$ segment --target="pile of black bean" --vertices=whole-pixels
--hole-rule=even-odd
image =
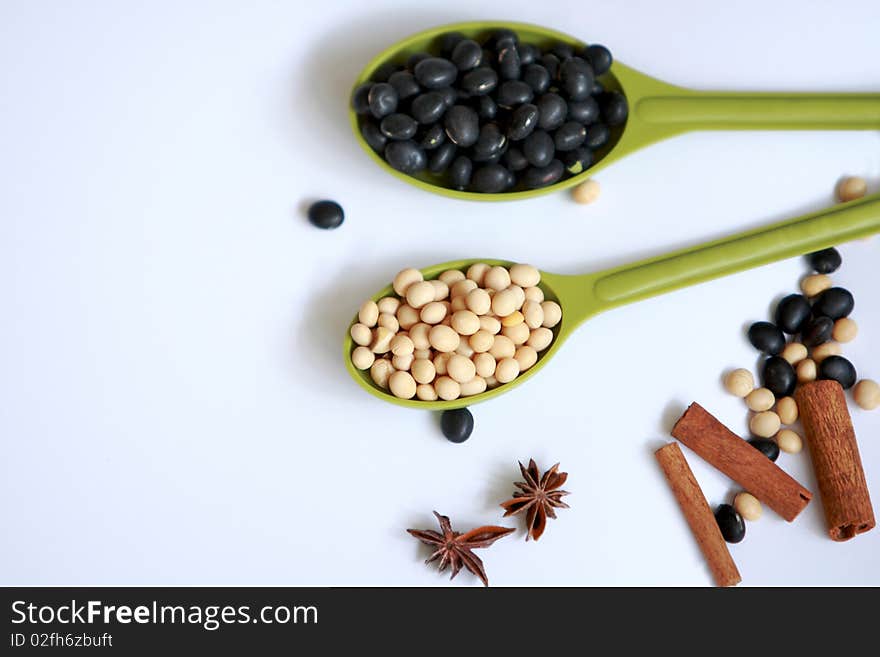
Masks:
[[[359,117],[363,139],[394,168],[411,176],[428,172],[443,186],[485,194],[548,186],[591,167],[595,152],[607,144],[615,127],[624,125],[629,110],[624,94],[605,88],[600,78],[611,68],[612,55],[604,46],[594,45],[579,49],[560,43],[547,50],[520,41],[514,30],[497,29],[481,42],[457,33],[443,34],[434,53],[415,53],[404,62],[379,67],[370,81],[356,87],[350,103]]]

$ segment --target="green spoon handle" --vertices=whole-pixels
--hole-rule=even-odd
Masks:
[[[839,205],[803,216],[636,263],[622,266],[593,276],[594,291],[600,303],[607,309],[774,262],[783,259],[808,253],[880,232],[880,193],[859,200]]]
[[[716,92],[684,90],[681,95],[674,94],[650,96],[637,101],[635,111],[642,121],[677,132],[689,130],[712,130],[799,129],[803,130],[872,129],[880,128],[880,93],[766,93]]]

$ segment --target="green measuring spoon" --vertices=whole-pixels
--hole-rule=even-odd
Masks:
[[[562,308],[562,321],[553,329],[554,341],[540,356],[536,364],[511,382],[480,394],[449,401],[400,400],[374,384],[368,371],[359,371],[351,362],[350,355],[354,346],[349,334],[344,341],[344,358],[349,372],[359,385],[375,396],[398,405],[427,410],[442,410],[469,406],[498,396],[525,382],[537,373],[559,349],[568,337],[587,319],[603,311],[783,259],[801,255],[880,232],[880,193],[865,198],[743,233],[608,270],[581,275],[564,275],[542,272],[540,285],[547,299],[556,300]],[[421,270],[426,280],[434,278],[447,269],[463,269],[476,262],[508,266],[513,262],[487,259],[467,259],[435,265]],[[376,300],[395,294],[389,285],[372,298]]]
[[[630,109],[626,125],[613,128],[608,144],[594,154],[595,163],[584,172],[550,186],[534,190],[494,194],[485,194],[455,190],[445,186],[443,178],[426,173],[413,177],[393,169],[369,146],[361,135],[358,116],[349,109],[351,125],[357,140],[374,161],[391,174],[421,189],[464,200],[503,201],[526,199],[577,185],[599,170],[639,149],[661,140],[690,131],[707,130],[864,130],[880,128],[880,93],[754,93],[693,90],[665,83],[615,61],[610,72],[600,78],[606,89],[620,91],[627,97]],[[436,52],[437,39],[445,33],[455,31],[480,40],[500,27],[516,30],[523,42],[545,48],[561,42],[580,48],[586,45],[574,37],[546,28],[529,24],[499,21],[481,21],[446,25],[430,29],[411,36],[386,49],[368,64],[357,79],[355,86],[367,81],[380,66],[388,62],[403,63],[409,55],[419,52]]]

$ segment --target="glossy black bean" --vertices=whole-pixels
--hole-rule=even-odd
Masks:
[[[594,83],[591,91],[591,95],[595,96],[599,96],[605,91],[605,87],[602,83],[598,81],[594,81]]]
[[[357,86],[352,93],[351,98],[351,106],[355,113],[361,115],[370,113],[369,98],[368,100],[369,93],[374,83],[370,82],[366,82]]]
[[[520,78],[522,65],[519,54],[516,47],[507,47],[500,51],[498,57],[498,69],[500,76],[503,80],[516,80]]]
[[[591,92],[594,80],[592,69],[586,61],[576,56],[566,60],[561,64],[560,71],[560,79],[563,88],[568,98],[575,101],[583,100],[589,97]]]
[[[450,32],[440,36],[440,52],[445,57],[450,57],[455,47],[458,43],[466,38],[461,32]]]
[[[458,103],[461,96],[467,97],[467,94],[463,94],[458,90],[452,87],[444,87],[436,90],[443,98],[444,102],[447,109]]]
[[[572,150],[561,154],[561,159],[563,164],[568,172],[574,175],[579,174],[590,167],[593,161],[593,153],[587,148],[582,146]]]
[[[428,168],[432,173],[437,174],[443,173],[449,167],[456,155],[457,150],[455,145],[447,141],[434,150],[431,154],[428,161]]]
[[[607,72],[611,67],[613,60],[611,53],[607,48],[599,44],[594,44],[587,47],[584,52],[584,56],[590,63],[596,76],[600,76]]]
[[[569,101],[567,119],[575,121],[584,125],[588,125],[598,120],[600,113],[599,105],[594,98],[589,97],[581,101]]]
[[[398,66],[392,62],[387,62],[380,65],[373,73],[370,78],[374,82],[379,83],[383,83],[387,82],[391,75],[398,70]]]
[[[361,126],[361,134],[370,147],[377,152],[382,152],[387,144],[388,140],[386,136],[381,131],[378,125],[374,122],[369,120],[363,122]]]
[[[415,68],[414,73],[415,77],[419,84],[428,89],[437,89],[451,85],[456,79],[458,74],[458,70],[455,65],[447,59],[439,57],[430,57],[418,63]]]
[[[592,150],[597,150],[606,144],[610,137],[610,132],[608,127],[602,123],[595,123],[587,128],[587,133],[585,141],[585,145]]]
[[[800,333],[807,321],[809,321],[811,314],[811,306],[809,300],[804,295],[798,294],[793,294],[785,297],[778,303],[775,314],[775,323],[784,333],[791,334],[795,334]]]
[[[535,95],[539,95],[545,93],[549,87],[550,83],[550,75],[545,67],[540,64],[534,63],[528,65],[523,69],[522,80],[528,84],[532,89]]]
[[[586,137],[586,128],[581,124],[575,121],[571,121],[565,123],[554,132],[554,142],[556,150],[561,152],[574,150],[582,145]]]
[[[808,347],[815,347],[830,341],[832,336],[834,325],[834,320],[823,316],[813,318],[807,322],[802,330],[801,342]]]
[[[468,439],[471,435],[474,427],[474,420],[470,411],[466,407],[457,409],[444,411],[441,416],[441,429],[444,436],[452,443],[462,443]]]
[[[444,125],[446,132],[448,138],[457,145],[466,148],[472,146],[478,139],[480,130],[479,123],[479,118],[476,112],[472,109],[464,105],[455,105],[447,111],[444,120]]]
[[[323,200],[312,204],[308,210],[308,219],[314,226],[324,229],[334,229],[340,226],[344,220],[344,212],[341,206],[336,202],[329,200]]]
[[[718,526],[725,541],[732,544],[740,543],[744,538],[746,533],[745,522],[733,506],[726,504],[722,504],[717,507],[715,513],[715,519]]]
[[[384,151],[386,162],[395,169],[404,173],[411,174],[422,170],[426,167],[427,159],[425,152],[414,141],[409,140],[405,141],[390,141]]]
[[[432,56],[425,52],[419,52],[413,54],[407,59],[406,68],[410,73],[414,72],[415,66],[421,61]]]
[[[380,129],[385,136],[393,140],[405,140],[410,139],[415,135],[418,128],[418,123],[411,117],[405,114],[399,113],[394,113],[383,118],[380,124]]]
[[[763,438],[753,438],[748,440],[748,443],[774,462],[778,459],[780,452],[778,445],[774,440]]]
[[[540,114],[539,119],[539,127],[543,130],[554,130],[564,123],[568,112],[568,108],[566,102],[560,95],[553,93],[545,93],[536,102]]]
[[[443,115],[447,108],[445,102],[443,95],[435,91],[432,91],[421,94],[413,99],[410,106],[410,111],[412,115],[419,123],[424,125],[436,123]]]
[[[491,96],[485,95],[477,97],[477,107],[478,115],[483,119],[490,120],[496,117],[498,110],[497,105]]]
[[[425,131],[421,138],[420,145],[424,150],[432,150],[440,145],[445,141],[446,137],[445,131],[442,125],[438,123],[431,126]]]
[[[762,370],[762,378],[763,386],[769,389],[778,398],[789,396],[794,392],[797,383],[797,379],[795,371],[792,365],[786,360],[779,356],[771,356],[764,362]]]
[[[389,77],[389,83],[394,87],[398,94],[399,99],[402,100],[417,95],[421,90],[413,74],[407,71],[397,71]]]
[[[524,139],[534,130],[538,123],[539,113],[537,106],[527,103],[518,107],[512,114],[508,131],[508,138],[515,141]]]
[[[467,73],[462,77],[461,84],[461,88],[471,96],[478,96],[488,94],[494,90],[498,84],[498,75],[493,69],[486,67],[480,67]]]
[[[502,28],[495,31],[490,38],[489,46],[499,52],[504,49],[512,46],[516,46],[519,42],[518,35],[512,30],[506,28]]]
[[[489,160],[503,152],[506,142],[506,138],[496,123],[487,123],[481,127],[478,138],[472,149],[472,159],[476,162],[483,162]]]
[[[396,111],[398,104],[398,96],[394,87],[387,82],[379,83],[373,85],[368,94],[368,101],[370,110],[374,117],[381,118]]]
[[[842,258],[838,250],[833,247],[812,253],[807,256],[808,261],[813,270],[821,274],[829,274],[838,270],[842,263]]]
[[[519,54],[521,63],[524,66],[531,64],[538,60],[541,54],[540,49],[536,46],[532,44],[523,44],[521,43],[517,45],[517,50]]]
[[[838,287],[832,287],[822,292],[814,302],[812,310],[814,315],[829,317],[834,320],[849,316],[854,308],[854,299],[852,294],[848,290]]]
[[[529,166],[529,163],[525,156],[519,148],[515,147],[510,147],[504,155],[503,160],[504,165],[511,171],[516,172],[524,170]]]
[[[560,62],[559,58],[552,54],[548,53],[542,56],[540,62],[543,67],[547,70],[551,80],[557,79],[558,75]]]
[[[561,62],[570,58],[574,56],[574,51],[571,45],[561,43],[556,43],[551,50],[552,54],[556,56]]]
[[[452,186],[456,189],[463,190],[467,188],[470,184],[472,175],[473,167],[472,161],[467,156],[459,155],[452,163],[449,169],[449,175]]]
[[[562,162],[557,159],[553,159],[546,167],[530,167],[525,172],[522,179],[525,186],[530,189],[534,189],[544,187],[558,182],[563,176],[565,169]]]
[[[602,116],[605,123],[611,126],[621,125],[626,121],[628,114],[628,104],[624,95],[615,91],[609,91],[600,95],[599,100]]]
[[[530,102],[533,98],[533,93],[531,87],[526,83],[520,80],[506,80],[500,86],[496,98],[497,104],[501,107],[508,108],[512,108],[521,104]]]
[[[465,39],[458,42],[451,54],[450,59],[460,71],[468,71],[477,67],[482,59],[482,47],[477,42],[470,39]]]
[[[857,377],[856,369],[850,361],[843,357],[838,355],[831,355],[822,360],[818,367],[818,378],[825,380],[833,380],[838,382],[845,389],[849,389],[856,383]]]
[[[769,355],[775,355],[780,353],[785,346],[786,340],[782,330],[772,323],[764,321],[753,323],[748,330],[748,339],[753,346],[760,351]]]
[[[524,141],[522,147],[523,152],[526,158],[531,165],[538,168],[548,166],[553,159],[555,151],[554,140],[545,130],[534,130]]]
[[[499,164],[488,164],[476,169],[473,174],[471,185],[474,191],[482,193],[497,193],[502,192],[507,189],[510,183],[509,173],[506,168]]]

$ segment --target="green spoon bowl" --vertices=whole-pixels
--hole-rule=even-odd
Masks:
[[[801,255],[880,232],[880,193],[858,200],[760,228],[652,258],[602,271],[580,275],[564,275],[542,272],[540,285],[546,297],[559,303],[562,309],[562,321],[553,329],[554,338],[550,346],[540,354],[536,364],[511,382],[479,394],[448,401],[428,401],[399,399],[373,382],[368,370],[360,371],[350,362],[354,343],[347,331],[343,347],[345,364],[353,379],[366,391],[384,401],[406,407],[437,411],[469,406],[491,399],[528,381],[557,353],[562,345],[585,320],[603,311],[784,259]],[[431,280],[447,269],[463,270],[477,262],[506,266],[513,264],[509,261],[486,259],[465,259],[431,266],[421,270],[425,279]],[[396,296],[389,285],[372,298],[377,301],[384,296]],[[349,327],[358,321],[355,315]]]
[[[394,170],[361,136],[359,117],[349,108],[350,123],[358,142],[374,162],[394,176],[421,189],[463,200],[492,201],[511,201],[531,198],[577,185],[605,167],[635,151],[666,138],[696,130],[797,130],[880,129],[880,93],[761,93],[705,91],[683,88],[655,79],[615,60],[610,71],[599,79],[606,89],[622,92],[628,100],[630,111],[625,125],[612,128],[609,142],[594,153],[594,163],[586,170],[552,185],[532,190],[487,194],[456,190],[447,186],[443,178],[426,172],[413,176]],[[544,48],[560,42],[581,49],[586,44],[575,37],[547,28],[530,24],[502,21],[477,21],[439,26],[408,37],[383,51],[366,66],[353,87],[369,80],[377,69],[388,62],[402,64],[410,55],[421,52],[437,52],[436,44],[444,33],[455,31],[479,41],[496,29],[508,28],[517,32],[522,41]]]

